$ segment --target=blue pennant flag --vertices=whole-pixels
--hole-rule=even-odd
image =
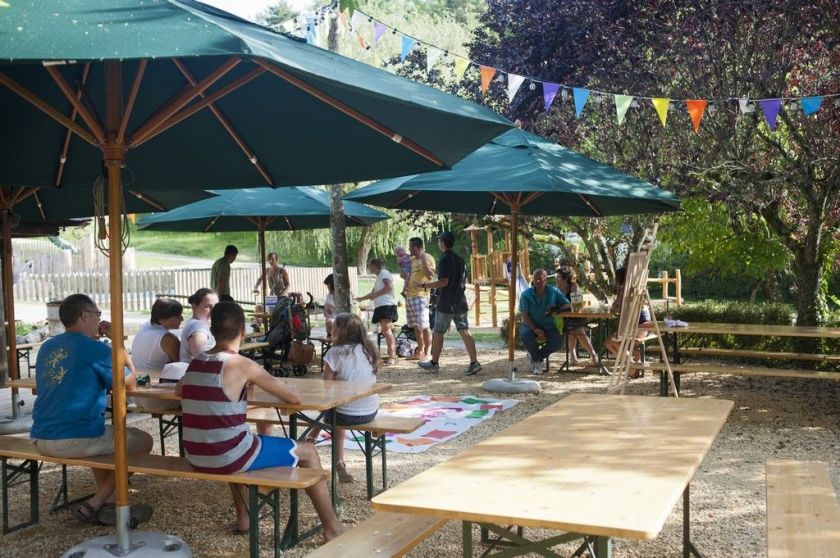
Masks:
[[[575,109],[576,118],[579,118],[589,97],[590,93],[588,89],[577,88],[573,88],[573,95],[574,99]]]
[[[316,40],[316,28],[314,18],[311,16],[307,16],[306,19],[307,24],[306,33],[305,39],[308,44],[315,44]]]
[[[819,110],[821,106],[823,100],[823,96],[813,96],[811,97],[805,97],[800,100],[801,107],[805,115],[809,115],[813,114]]]
[[[401,62],[405,60],[416,43],[414,39],[406,36],[402,36],[401,43],[401,49],[400,60]]]

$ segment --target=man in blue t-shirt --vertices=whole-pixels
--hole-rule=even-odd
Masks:
[[[112,356],[111,347],[97,340],[98,335],[110,335],[110,323],[100,320],[101,312],[90,298],[83,294],[73,294],[64,299],[59,306],[59,316],[66,332],[46,341],[39,349],[36,362],[36,386],[38,395],[33,408],[33,424],[30,435],[39,451],[50,456],[77,458],[114,453],[113,426],[105,424],[104,416],[108,393],[112,388]],[[112,500],[115,489],[115,475],[113,471],[93,469],[97,490],[92,497],[70,511],[81,522],[99,522],[111,524],[115,519],[114,507],[105,505]],[[128,453],[150,453],[154,440],[147,432],[133,428],[126,428]],[[146,506],[134,506],[131,510],[133,519],[138,522],[148,519],[152,510]],[[136,378],[130,369],[125,368],[125,388],[130,391],[136,386]]]
[[[528,351],[531,361],[532,373],[538,375],[543,373],[543,362],[550,354],[559,350],[562,342],[562,337],[556,326],[552,311],[569,309],[570,303],[563,293],[553,285],[546,284],[548,280],[547,271],[538,268],[533,275],[533,285],[524,291],[521,296],[519,306],[522,322],[520,327],[519,336]]]

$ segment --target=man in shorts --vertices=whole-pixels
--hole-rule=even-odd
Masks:
[[[64,298],[59,307],[59,317],[65,328],[65,332],[49,339],[39,349],[36,362],[36,384],[38,396],[33,408],[33,424],[30,435],[36,447],[44,454],[57,457],[78,458],[114,454],[113,426],[105,424],[104,416],[108,393],[112,388],[112,351],[110,346],[97,340],[100,335],[110,335],[110,323],[100,320],[101,312],[86,294],[74,294]],[[70,511],[73,516],[83,523],[100,523],[113,525],[116,520],[113,498],[115,490],[115,472],[93,468],[97,489],[91,497]],[[149,454],[153,446],[153,439],[147,432],[134,428],[126,428],[127,450],[129,454]],[[149,506],[135,505],[131,507],[132,523],[138,523],[149,519],[152,512]],[[125,375],[126,391],[136,388],[136,379],[129,360]]]
[[[214,347],[192,359],[183,378],[177,383],[176,392],[181,398],[184,452],[187,459],[195,470],[209,473],[226,474],[282,466],[321,469],[320,458],[313,444],[282,437],[254,434],[246,421],[248,386],[255,385],[289,403],[301,404],[300,392],[284,381],[271,375],[253,361],[238,354],[241,341],[245,333],[245,317],[242,308],[234,302],[217,303],[211,311],[211,331],[217,343]],[[325,479],[305,490],[322,522],[325,539],[330,540],[349,528],[340,522],[334,512]],[[247,533],[251,525],[246,503],[247,495],[243,485],[230,484],[237,522],[231,527],[234,533]]]
[[[439,289],[433,329],[431,360],[418,362],[420,367],[432,373],[439,373],[438,361],[443,345],[443,337],[453,320],[457,330],[461,337],[470,359],[470,364],[463,374],[469,376],[474,375],[482,369],[477,359],[474,338],[470,335],[467,315],[468,307],[465,295],[466,279],[466,269],[464,260],[453,251],[455,238],[452,232],[446,231],[439,235],[438,242],[442,254],[438,264],[438,280],[430,282],[421,280],[420,287],[424,289],[435,288]]]
[[[407,324],[414,329],[417,342],[416,352],[407,360],[426,360],[430,358],[432,341],[432,336],[429,319],[428,304],[428,290],[419,286],[423,283],[429,282],[434,278],[435,268],[434,258],[424,251],[424,244],[422,238],[414,237],[409,240],[409,247],[411,267],[411,273],[406,288],[406,302]]]

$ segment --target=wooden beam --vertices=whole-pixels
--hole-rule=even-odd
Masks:
[[[132,148],[137,147],[143,143],[207,107],[216,101],[246,84],[265,72],[264,68],[256,68],[203,98],[202,100],[191,105],[168,119],[157,128],[154,133],[142,139],[132,138],[130,143]]]
[[[265,180],[268,185],[274,185],[273,179],[266,168],[260,163],[255,153],[247,144],[224,114],[213,102],[207,105],[209,109],[238,146],[242,151],[245,156],[256,168]],[[173,59],[173,63],[177,66],[179,70],[191,85],[196,86],[196,81],[181,59]],[[258,68],[260,74],[264,73],[264,69]],[[206,93],[201,94],[202,99],[206,99]]]
[[[60,187],[69,149],[70,141],[72,137],[72,131],[68,130],[65,133],[65,137],[59,159],[59,165],[56,173],[55,186]],[[85,63],[80,80],[80,85],[77,89],[77,98],[81,99],[83,88],[89,75],[90,67],[90,63]],[[74,105],[70,118],[74,123],[78,112]]]
[[[141,143],[149,136],[157,135],[158,129],[169,119],[196,97],[228,73],[242,61],[237,57],[230,57],[216,69],[194,86],[186,89],[162,106],[139,127],[132,135],[134,142]]]
[[[117,134],[117,144],[125,144],[125,134],[129,119],[134,107],[139,90],[147,65],[147,59],[141,59],[138,64],[138,67],[135,75],[121,122]]]
[[[46,66],[45,69],[74,109],[79,115],[100,144],[104,144],[104,133],[103,128],[97,117],[80,101],[83,93],[83,88],[81,84],[75,93],[63,77],[56,66]]]
[[[64,126],[94,147],[99,147],[99,142],[92,134],[70,119],[32,92],[11,78],[4,72],[0,71],[0,84],[5,86],[11,90],[43,112],[48,116]]]
[[[255,59],[254,62],[262,66],[268,71],[280,78],[318,99],[342,113],[354,119],[431,162],[441,167],[445,167],[444,163],[434,154],[407,138],[374,120],[339,100],[334,98],[312,85],[294,76],[288,72],[264,60]]]

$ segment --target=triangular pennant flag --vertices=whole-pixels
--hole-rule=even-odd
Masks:
[[[560,87],[560,85],[555,83],[547,82],[543,82],[544,110],[548,112],[555,98]]]
[[[759,103],[765,116],[768,125],[771,131],[774,131],[782,100],[780,99],[766,99],[764,100],[760,100]]]
[[[432,46],[428,46],[426,52],[426,67],[428,73],[434,67],[444,52],[437,48]]]
[[[615,104],[618,124],[621,125],[624,121],[626,113],[631,104],[633,100],[633,96],[625,95],[614,95]]]
[[[461,79],[466,71],[470,63],[470,60],[465,58],[459,57],[455,57],[454,66],[454,71],[457,78]]]
[[[374,47],[376,47],[379,41],[385,32],[386,30],[386,26],[378,21],[374,21]]]
[[[358,34],[357,36],[359,45],[362,50],[366,50],[367,49],[367,45],[362,35]],[[354,13],[358,13],[360,12],[356,12]]]
[[[307,43],[311,44],[315,44],[317,39],[316,32],[316,28],[315,24],[314,17],[310,16],[306,16],[306,31],[305,38]]]
[[[347,25],[349,17],[348,15],[348,11],[346,8],[345,10],[339,12],[339,25],[342,29]]]
[[[805,115],[809,115],[813,114],[819,110],[821,106],[823,100],[823,96],[813,96],[811,97],[807,97],[800,99],[801,107]]]
[[[513,99],[524,81],[525,77],[518,75],[509,73],[508,78],[507,95],[510,103]]]
[[[496,72],[496,69],[491,67],[481,65],[480,68],[480,82],[481,80],[480,89],[482,94],[486,94],[486,92],[492,79]]]
[[[748,98],[739,98],[738,100],[741,114],[746,114],[754,112],[754,107]]]
[[[576,118],[580,117],[591,92],[586,89],[577,88],[573,88],[573,95],[575,107],[575,112]]]
[[[354,10],[354,11],[350,19],[350,24],[353,29],[358,32],[363,24],[368,21],[368,17],[358,10]]]
[[[404,35],[401,38],[401,49],[400,60],[401,62],[405,60],[416,43],[416,40],[413,39]]]
[[[664,128],[666,126],[667,116],[668,111],[670,103],[670,99],[666,98],[653,98],[651,101],[654,106],[656,111],[658,114]]]
[[[697,133],[705,110],[708,104],[708,100],[686,100],[687,109],[690,115],[695,133]]]

